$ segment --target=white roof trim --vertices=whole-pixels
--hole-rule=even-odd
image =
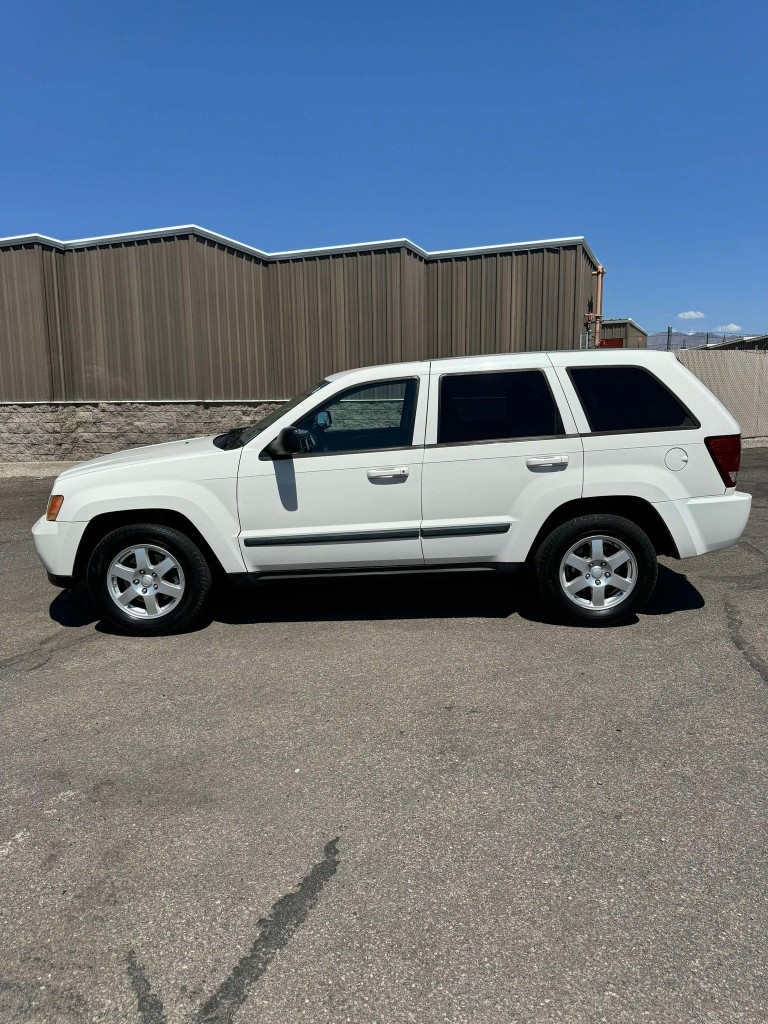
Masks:
[[[0,246],[38,243],[61,249],[75,249],[184,234],[192,234],[204,237],[220,244],[240,250],[268,262],[282,259],[401,247],[407,248],[426,259],[544,248],[581,244],[595,264],[600,264],[583,236],[578,236],[446,250],[427,251],[406,238],[284,251],[269,253],[193,224],[189,224],[64,241],[40,234],[30,234],[0,238]]]

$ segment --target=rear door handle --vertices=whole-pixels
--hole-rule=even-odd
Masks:
[[[532,469],[539,468],[565,466],[569,463],[569,455],[553,455],[551,456],[530,457],[526,459],[526,466]]]
[[[391,479],[405,479],[409,474],[409,467],[393,467],[395,468],[369,469],[367,473],[368,480]]]

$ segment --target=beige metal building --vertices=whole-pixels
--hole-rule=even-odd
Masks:
[[[648,333],[630,318],[607,318],[602,321],[601,334],[601,347],[610,348],[614,347],[621,348],[647,348]]]
[[[269,254],[193,225],[65,242],[36,234],[0,240],[0,402],[211,401],[283,400],[327,373],[361,365],[418,358],[533,349],[578,347],[587,315],[594,312],[597,260],[583,237],[431,253],[404,239],[331,248]]]
[[[738,337],[716,343],[711,343],[705,347],[709,349],[723,350],[762,351],[768,351],[768,335],[753,335],[755,336]]]

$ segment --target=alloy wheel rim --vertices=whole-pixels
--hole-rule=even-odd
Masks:
[[[559,579],[562,591],[569,600],[581,608],[596,610],[612,608],[624,602],[634,591],[638,577],[638,569],[636,557],[626,543],[612,536],[601,534],[591,534],[581,539],[567,550],[560,564]]]
[[[130,546],[121,551],[110,563],[107,579],[107,589],[114,603],[129,616],[139,619],[153,619],[166,615],[178,605],[185,591],[185,577],[178,559],[163,547],[149,543]]]

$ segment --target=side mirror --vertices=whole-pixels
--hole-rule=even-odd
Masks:
[[[330,428],[332,424],[332,417],[330,411],[326,410],[322,410],[317,413],[314,420],[315,426],[323,430],[326,430]]]
[[[275,439],[267,445],[264,451],[269,458],[276,459],[285,459],[301,452],[301,443],[299,431],[296,427],[287,427],[282,429]]]

